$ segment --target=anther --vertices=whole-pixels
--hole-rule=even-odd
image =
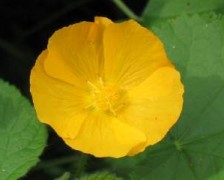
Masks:
[[[87,81],[87,84],[95,90],[95,93],[99,93],[100,92],[97,86],[96,86],[92,83],[89,81]]]

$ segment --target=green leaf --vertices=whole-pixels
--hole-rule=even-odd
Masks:
[[[223,180],[224,178],[224,168],[223,170],[212,176],[207,180]]]
[[[44,125],[40,124],[36,118],[34,110],[30,104],[19,92],[15,87],[10,85],[7,83],[0,80],[0,179],[9,180],[14,180],[26,174],[28,170],[38,162],[38,157],[42,152],[46,142],[47,134]]]
[[[169,180],[204,180],[209,178],[217,180],[221,179],[224,169],[224,112],[223,108],[224,96],[224,19],[219,17],[211,23],[197,15],[190,17],[185,15],[168,22],[159,28],[154,27],[153,30],[160,38],[163,41],[169,57],[180,71],[182,76],[182,80],[185,86],[184,103],[184,109],[178,122],[161,142],[149,148],[143,153],[137,156],[122,159],[112,162],[115,171],[121,174],[120,169],[126,173],[131,172],[132,179]],[[135,163],[135,167],[129,166],[131,161]]]
[[[89,175],[84,176],[78,179],[79,180],[122,180],[122,179],[117,177],[116,175],[106,172],[100,172],[98,173],[97,173]]]
[[[224,1],[222,0],[150,0],[147,5],[143,13],[142,19],[143,18],[147,24],[148,25],[152,25],[161,21],[168,18],[173,18],[181,15],[184,14],[205,13],[210,11],[223,12],[224,6]]]
[[[55,179],[56,180],[69,180],[71,175],[69,172],[65,172],[63,175]]]

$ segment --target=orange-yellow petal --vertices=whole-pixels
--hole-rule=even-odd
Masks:
[[[143,145],[145,147],[146,142],[146,138],[144,134],[140,131],[120,121],[116,118],[103,114],[95,113],[93,112],[86,118],[77,136],[73,139],[69,138],[64,138],[65,143],[77,150],[87,153],[92,154],[97,157],[117,157],[115,158],[126,156],[133,148],[138,147],[142,147],[137,150],[140,151],[144,150],[142,148]]]
[[[151,145],[156,143],[162,139],[173,125],[175,124],[178,119],[182,109],[183,99],[183,86],[180,80],[180,76],[178,72],[174,68],[170,67],[165,67],[157,70],[148,78],[142,83],[140,85],[129,91],[129,104],[125,110],[120,113],[120,118],[124,122],[133,127],[137,128],[141,131],[145,133],[147,137],[147,145]]]
[[[34,104],[39,120],[44,123],[49,124],[60,136],[65,137],[71,137],[71,138],[75,137],[80,128],[83,121],[87,115],[83,111],[83,96],[85,95],[85,91],[83,89],[79,89],[72,85],[62,81],[54,78],[50,76],[45,72],[43,64],[45,59],[48,53],[45,49],[40,55],[37,60],[35,65],[31,72],[31,78],[30,76],[31,86],[31,92],[33,99]]]
[[[104,65],[103,53],[102,38],[105,27],[113,22],[105,18],[97,17],[94,24],[94,22],[83,22],[72,25],[61,29],[55,32],[49,40],[48,47],[49,54],[44,63],[47,73],[56,78],[78,86],[82,86],[82,82],[90,81],[92,82],[96,80],[100,76],[102,76],[103,72],[103,63]]]
[[[161,42],[154,34],[145,28],[141,26],[136,22],[131,20],[120,23],[115,23],[108,26],[107,27],[104,32],[103,43],[104,48],[105,64],[105,79],[111,83],[116,83],[121,85],[125,87],[131,87],[138,84],[149,76],[157,69],[163,66],[171,65],[167,58],[165,51]]]
[[[65,142],[74,149],[91,154],[97,157],[122,157],[128,155],[134,155],[144,150],[146,146],[154,144],[162,139],[177,120],[181,112],[183,101],[182,97],[183,93],[183,86],[180,80],[180,76],[168,59],[162,44],[158,38],[151,32],[132,20],[121,23],[114,23],[109,19],[101,17],[96,17],[94,22],[83,22],[75,24],[59,30],[50,38],[47,50],[43,51],[39,57],[31,73],[31,92],[35,108],[40,121],[50,125]]]
[[[100,24],[103,28],[105,28],[114,22],[111,21],[111,20],[105,17],[100,17],[96,16],[94,19],[94,21],[96,24]]]

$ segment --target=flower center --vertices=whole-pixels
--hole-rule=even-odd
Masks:
[[[85,109],[94,110],[100,111],[114,116],[117,116],[117,112],[123,108],[127,103],[127,94],[125,90],[123,90],[111,85],[105,85],[103,80],[100,76],[98,80],[95,84],[89,81],[87,81],[87,83],[89,91],[89,96],[87,99],[87,105],[85,108]]]

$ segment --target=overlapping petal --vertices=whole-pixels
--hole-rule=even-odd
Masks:
[[[103,40],[105,63],[105,79],[110,83],[114,83],[119,84],[127,88],[137,85],[153,73],[157,69],[163,66],[171,65],[168,60],[162,44],[156,36],[145,28],[141,27],[139,24],[132,20],[131,20],[120,23],[116,23],[112,24],[106,28],[104,33]]]
[[[180,82],[180,74],[172,67],[164,67],[157,70],[142,83],[138,86],[129,91],[129,104],[125,110],[121,112],[120,117],[121,120],[129,125],[138,129],[146,134],[147,138],[147,145],[151,145],[156,143],[164,137],[168,131],[175,123],[178,119],[182,108],[183,102],[183,98],[182,96],[184,91],[183,86]]]
[[[31,73],[31,91],[35,108],[37,112],[38,117],[41,122],[48,124],[55,129],[58,134],[63,137],[72,137],[76,136],[83,121],[87,115],[83,111],[83,96],[85,96],[85,92],[83,89],[79,89],[72,85],[60,80],[54,78],[48,75],[45,71],[44,66],[44,62],[48,54],[48,51],[43,51],[39,56],[33,69]]]
[[[126,156],[132,149],[136,147],[140,147],[141,147],[142,151],[146,144],[146,135],[137,129],[126,124],[120,121],[116,118],[112,116],[108,116],[104,114],[95,113],[91,113],[85,120],[80,130],[78,135],[73,139],[69,138],[65,138],[65,143],[74,148],[83,152],[93,154],[98,157],[103,157],[107,156],[112,157],[119,157]],[[138,148],[138,153],[140,149]]]
[[[96,18],[95,21],[97,22],[83,22],[72,25],[56,31],[50,39],[47,48],[49,53],[44,63],[46,71],[52,76],[56,78],[78,86],[82,86],[87,80],[94,82],[98,77],[98,76],[102,76],[103,70],[104,60],[103,53],[102,38],[104,30],[108,25],[112,23],[109,19],[105,18]]]

